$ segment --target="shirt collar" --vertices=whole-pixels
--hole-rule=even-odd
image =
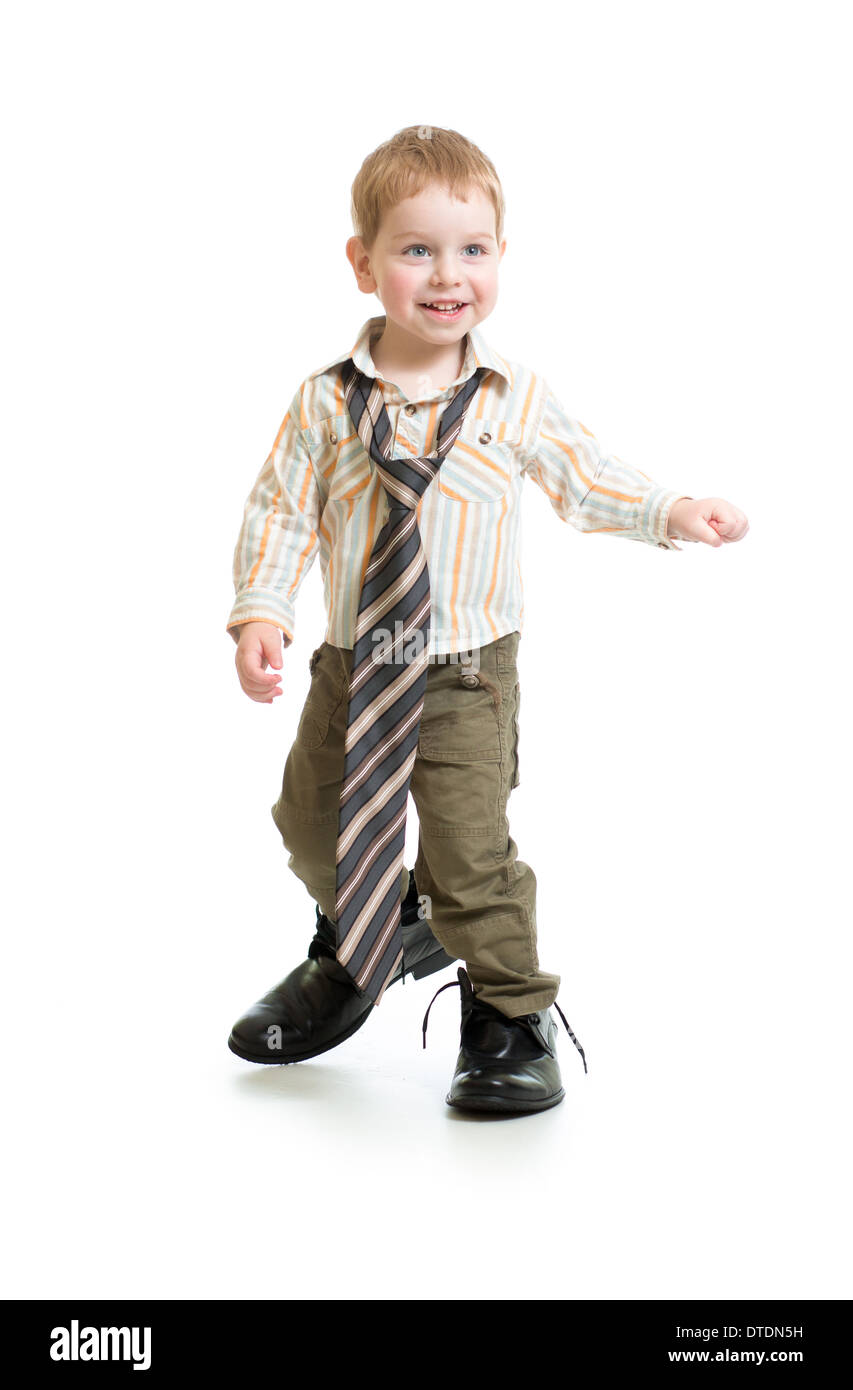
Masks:
[[[370,349],[371,340],[379,335],[386,325],[386,315],[369,318],[362,326],[353,346],[310,374],[307,380],[317,377],[350,358],[361,372],[370,377],[386,380],[378,371],[373,361]],[[499,355],[491,349],[476,325],[466,335],[465,355],[460,375],[451,385],[456,386],[470,379],[477,367],[484,367],[501,375],[513,386],[513,375],[509,364]]]

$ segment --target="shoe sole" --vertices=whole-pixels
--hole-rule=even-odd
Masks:
[[[353,1026],[319,1048],[310,1049],[287,1057],[276,1057],[268,1054],[260,1055],[244,1048],[233,1032],[228,1038],[228,1048],[236,1055],[242,1059],[253,1063],[265,1065],[286,1065],[310,1059],[335,1048],[354,1035],[367,1021],[373,1011],[372,1007],[359,1017]],[[453,963],[452,959],[442,949],[421,961],[406,973],[418,980],[438,971]],[[395,979],[388,987],[399,982]],[[398,980],[404,979],[402,974]]]
[[[445,1102],[455,1109],[477,1112],[508,1113],[532,1113],[554,1107],[564,1099],[565,1092],[562,1088],[557,1094],[543,1101],[528,1101],[514,1100],[494,1095],[470,1096],[463,1101],[451,1099],[449,1093]]]

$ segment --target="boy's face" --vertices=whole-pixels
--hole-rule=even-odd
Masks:
[[[359,238],[352,237],[346,247],[362,292],[378,294],[389,321],[428,343],[447,346],[462,339],[465,333],[490,314],[497,300],[499,263],[506,247],[505,239],[499,247],[495,238],[496,220],[493,204],[479,188],[469,188],[466,201],[453,200],[445,187],[431,184],[420,193],[401,202],[385,214],[372,250],[366,253]],[[462,309],[445,313],[426,305],[462,302]]]

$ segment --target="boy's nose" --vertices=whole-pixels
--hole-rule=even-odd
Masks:
[[[442,285],[459,285],[461,278],[451,256],[437,260],[431,281],[436,287]]]

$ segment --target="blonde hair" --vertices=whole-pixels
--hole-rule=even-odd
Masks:
[[[372,248],[385,213],[405,199],[418,194],[433,181],[447,186],[453,198],[464,198],[472,185],[482,190],[490,199],[495,209],[497,242],[501,243],[505,211],[503,192],[494,166],[481,150],[457,131],[430,126],[411,126],[401,130],[366,157],[352,185],[351,208],[354,231],[368,252]]]

